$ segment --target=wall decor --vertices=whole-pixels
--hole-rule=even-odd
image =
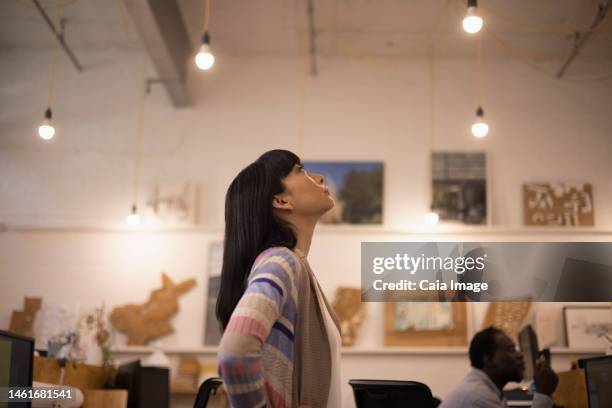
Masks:
[[[24,297],[24,306],[23,310],[14,310],[12,313],[9,327],[9,331],[23,336],[34,337],[33,327],[36,316],[42,305],[42,298],[38,297]]]
[[[316,162],[304,162],[305,171],[323,175],[335,202],[334,208],[326,213],[321,219],[322,224],[382,224],[383,218],[383,173],[384,167],[382,162]]]
[[[440,347],[467,346],[467,315],[466,302],[430,302],[420,301],[398,302],[385,302],[385,337],[384,342],[385,346]],[[415,297],[414,292],[409,295]],[[396,296],[400,295],[399,291]]]
[[[465,224],[487,224],[487,195],[486,154],[481,152],[433,152],[431,157],[432,175],[432,199],[431,210],[438,214],[440,221],[450,221],[461,222]]]
[[[177,182],[175,183],[157,183],[153,188],[146,203],[147,212],[145,213],[146,218],[152,220],[153,224],[158,224],[166,226],[179,226],[196,224],[198,220],[199,192],[199,185],[194,182]]]
[[[130,304],[114,308],[110,316],[110,321],[115,329],[127,335],[127,345],[144,345],[152,340],[175,332],[169,320],[173,316],[179,311],[178,297],[184,294],[196,286],[196,280],[192,278],[176,284],[164,273],[162,273],[162,287],[152,291],[147,302],[140,304]]]
[[[342,346],[353,346],[356,339],[358,329],[365,318],[366,304],[361,301],[361,288],[341,287],[337,287],[334,299],[332,303],[332,307],[340,322],[342,343]]]
[[[209,253],[207,274],[208,280],[208,289],[205,297],[206,301],[206,312],[204,328],[204,344],[207,346],[216,346],[219,344],[222,334],[220,326],[216,314],[216,304],[220,288],[223,257],[223,241],[216,241],[209,244]]]
[[[590,183],[579,184],[559,183],[524,183],[523,188],[523,197],[524,219],[525,225],[532,226],[594,226],[594,219],[593,190]]]
[[[604,350],[612,345],[612,309],[608,306],[564,306],[563,313],[567,345],[569,348],[587,348]]]
[[[516,340],[519,331],[522,327],[528,315],[531,308],[531,301],[495,301],[489,303],[485,317],[482,325],[482,329],[493,326],[502,330],[510,337]]]

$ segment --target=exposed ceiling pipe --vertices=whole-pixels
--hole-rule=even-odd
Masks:
[[[577,56],[584,45],[598,25],[604,20],[609,9],[612,4],[612,0],[608,0],[605,5],[600,3],[598,7],[598,12],[588,30],[582,34],[579,32],[577,32],[577,38],[575,42],[574,46],[563,65],[556,75],[557,78],[561,78],[569,67],[570,65]]]
[[[310,55],[311,68],[310,72],[312,76],[316,76],[318,72],[317,68],[316,51],[316,38],[315,25],[314,4],[314,0],[308,0],[307,10],[308,12],[309,36],[310,48],[309,47]]]
[[[32,0],[34,4],[38,10],[53,33],[59,43],[65,51],[69,57],[76,69],[80,72],[83,70],[82,66],[79,62],[74,54],[67,44],[64,39],[64,30],[58,31],[50,18],[38,0]]]
[[[187,28],[184,22],[177,0],[122,0],[139,34],[143,44],[157,72],[157,79],[147,80],[147,87],[158,83],[163,85],[167,94],[175,107],[186,107],[192,105],[192,99],[187,87],[187,64],[193,62],[193,52]]]

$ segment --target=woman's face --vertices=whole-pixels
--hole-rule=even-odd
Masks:
[[[285,210],[289,210],[296,215],[315,216],[319,217],[329,210],[334,206],[334,202],[324,181],[324,177],[318,174],[305,172],[301,164],[296,164],[288,175],[282,180],[285,190],[282,194],[276,195],[273,200],[273,206],[278,209]]]

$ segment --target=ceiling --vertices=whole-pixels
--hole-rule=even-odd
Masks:
[[[314,0],[317,55],[356,58],[362,57],[415,58],[425,57],[431,45],[436,56],[454,58],[473,57],[476,51],[475,37],[462,32],[461,22],[466,6],[463,0]],[[483,57],[499,59],[520,57],[535,60],[563,61],[573,46],[574,31],[588,28],[597,13],[598,0],[481,0],[478,4],[485,21],[482,51]],[[308,25],[307,0],[211,0],[210,31],[215,53],[240,56],[283,56],[306,55],[308,51]],[[52,15],[66,18],[66,40],[78,55],[78,50],[142,49],[138,34],[121,0],[40,0]],[[30,0],[3,0],[0,16],[0,49],[49,47],[53,42],[49,30]],[[577,58],[581,61],[612,62],[612,11],[603,23],[603,27],[593,34]],[[204,0],[178,0],[194,49],[201,36]],[[67,4],[58,11],[57,5]]]

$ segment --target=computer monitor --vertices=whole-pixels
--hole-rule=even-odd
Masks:
[[[518,339],[520,351],[523,353],[525,365],[524,380],[532,380],[535,372],[536,362],[539,355],[538,342],[537,336],[531,325],[528,325],[520,331],[518,335]]]
[[[590,408],[597,408],[612,407],[612,355],[600,357],[581,359],[578,364],[584,368],[587,387],[588,402]]]
[[[18,335],[8,332],[0,330],[0,387],[31,387],[33,374],[34,339]],[[31,407],[31,403],[10,403],[11,408]],[[0,408],[8,407],[8,403],[4,403],[0,402]]]

